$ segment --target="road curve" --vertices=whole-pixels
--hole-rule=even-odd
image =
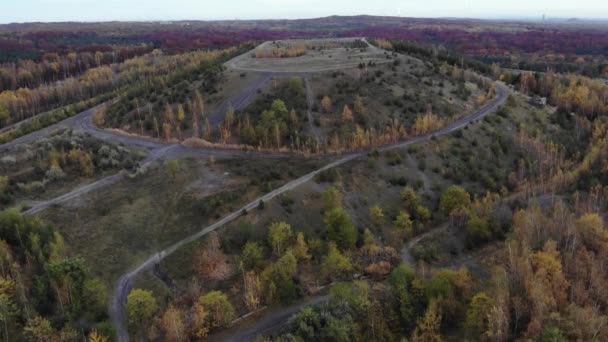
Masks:
[[[237,327],[233,326],[225,331],[221,331],[216,334],[209,336],[208,340],[212,342],[219,341],[241,342],[252,341],[258,336],[275,332],[281,328],[293,315],[297,313],[306,306],[324,304],[329,300],[329,295],[317,295],[315,296],[307,297],[287,307],[282,308],[278,310],[269,312],[258,321],[251,325],[243,327]],[[448,229],[448,223],[444,223],[410,240],[401,250],[401,261],[406,264],[413,265],[415,261],[411,254],[411,250],[425,238],[440,231]]]
[[[286,307],[284,307],[272,312],[272,308],[265,310],[265,315],[252,325],[239,327],[233,326],[232,328],[207,337],[208,342],[240,342],[253,341],[257,336],[271,333],[278,330],[288,322],[289,318],[307,306],[316,305],[323,305],[329,301],[329,295],[318,295],[304,298]]]
[[[289,191],[310,180],[323,171],[342,165],[365,154],[368,151],[359,151],[344,155],[339,159],[299,178],[291,181],[279,188],[258,198],[245,206],[204,229],[175,243],[164,250],[153,255],[133,270],[120,277],[115,287],[110,304],[109,312],[113,323],[117,331],[119,341],[128,341],[129,337],[125,317],[124,306],[134,278],[141,272],[158,263],[181,247],[238,218],[243,212],[255,209],[261,201],[268,201],[285,192]],[[101,104],[63,121],[16,139],[0,146],[0,152],[7,150],[19,144],[31,142],[46,136],[56,129],[63,128],[70,128],[87,132],[96,137],[126,144],[142,147],[151,151],[143,164],[148,164],[164,156],[185,151],[197,151],[202,154],[213,155],[225,155],[245,157],[260,156],[278,158],[278,154],[207,148],[189,148],[176,144],[172,144],[102,129],[95,127],[92,122],[92,118],[96,110],[106,104]],[[415,137],[409,140],[381,147],[379,151],[385,151],[426,141],[435,136],[444,135],[461,128],[471,122],[481,118],[496,108],[506,100],[509,90],[503,85],[497,83],[497,96],[480,108],[474,113],[451,124],[433,133]],[[53,205],[61,203],[86,193],[114,183],[123,177],[124,172],[102,179],[90,184],[83,186],[56,198],[36,205],[24,213],[31,216]],[[233,99],[229,100],[237,110],[245,106],[251,101],[256,91],[269,80],[272,74],[267,74],[255,86],[243,92]],[[298,72],[288,72],[293,75]]]
[[[113,291],[109,311],[111,320],[115,328],[120,342],[129,341],[129,336],[126,321],[125,304],[134,279],[139,273],[157,264],[183,246],[198,239],[238,218],[244,213],[256,209],[260,201],[266,202],[281,194],[294,189],[310,180],[320,173],[344,164],[365,154],[367,152],[357,152],[346,155],[339,159],[290,182],[258,198],[211,225],[177,242],[163,250],[154,254],[134,269],[120,277]],[[382,147],[379,151],[385,151],[399,148],[427,141],[433,137],[448,134],[461,128],[472,122],[482,118],[497,108],[507,99],[509,92],[508,88],[501,83],[496,83],[496,96],[472,114],[458,120],[435,132],[415,137],[409,140]]]
[[[287,155],[231,149],[197,147],[197,148],[188,147],[173,143],[169,143],[139,136],[123,134],[115,131],[98,128],[93,124],[92,120],[95,113],[111,102],[105,102],[59,122],[34,132],[22,136],[4,144],[0,145],[0,153],[7,151],[19,145],[31,143],[37,140],[47,137],[55,131],[62,129],[71,129],[88,133],[96,138],[138,147],[148,150],[148,156],[141,164],[146,167],[160,158],[178,156],[184,153],[220,156],[247,157],[282,158],[287,157]],[[48,208],[68,201],[90,192],[115,183],[121,179],[126,173],[124,171],[98,180],[92,183],[81,186],[69,192],[54,198],[37,203],[22,213],[26,215],[34,215]],[[261,88],[272,78],[273,74],[263,74],[256,82],[233,98],[228,99],[222,107],[224,111],[230,103],[237,109],[245,108],[254,98],[257,92]]]

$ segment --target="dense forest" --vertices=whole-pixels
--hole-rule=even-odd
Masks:
[[[107,289],[90,272],[82,259],[72,252],[59,232],[52,226],[39,219],[24,218],[15,210],[0,211],[0,228],[2,232],[2,239],[0,245],[1,281],[0,298],[3,328],[3,339],[8,340],[47,341],[72,341],[79,340],[84,328],[91,332],[84,333],[91,339],[104,340],[113,333],[108,323],[99,325],[98,330],[89,330],[93,323],[103,321],[106,314]]]
[[[204,60],[211,59],[221,52],[195,52],[176,55],[164,55],[160,50],[156,50],[151,53],[129,59],[123,62],[104,66],[95,67],[88,70],[81,76],[71,77],[51,85],[42,85],[33,89],[21,88],[16,91],[8,90],[0,93],[0,121],[5,125],[21,121],[44,111],[53,109],[58,106],[65,106],[77,101],[95,97],[106,92],[119,89],[127,85],[139,82],[150,81],[155,75],[164,75],[176,69],[187,72],[191,69],[197,67]]]
[[[65,55],[60,55],[57,53],[44,53],[38,62],[27,59],[19,59],[17,63],[5,63],[0,66],[0,92],[7,90],[17,90],[20,88],[34,88],[44,84],[52,83],[61,80],[82,74],[91,68],[117,63],[121,63],[128,59],[151,52],[151,46],[143,45],[129,46],[120,49],[102,48],[93,52],[71,52]]]

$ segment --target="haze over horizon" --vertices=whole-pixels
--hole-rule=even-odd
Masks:
[[[608,19],[608,2],[596,0],[582,0],[574,4],[570,1],[559,0],[555,1],[541,0],[533,2],[521,0],[506,2],[490,2],[479,0],[467,0],[463,2],[457,2],[446,0],[429,0],[422,3],[413,1],[393,0],[382,0],[353,3],[345,0],[340,0],[329,2],[318,0],[236,0],[221,2],[216,2],[189,0],[176,0],[170,3],[159,0],[134,0],[130,1],[110,0],[101,2],[94,0],[21,0],[2,5],[3,9],[0,15],[0,23],[80,21],[84,22],[101,21],[195,20],[268,19],[292,19],[324,17],[334,15],[370,15],[416,17],[460,17],[485,19],[538,18],[544,15],[548,18],[571,18]]]

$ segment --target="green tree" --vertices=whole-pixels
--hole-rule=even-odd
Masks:
[[[83,294],[84,300],[83,304],[87,311],[96,314],[101,315],[105,314],[107,309],[108,297],[109,292],[104,282],[98,279],[92,279],[90,278],[85,280]]]
[[[413,236],[413,223],[408,212],[401,210],[393,223],[397,229],[405,233],[406,237],[410,237]]]
[[[331,308],[335,311],[348,313],[357,318],[364,318],[368,316],[370,307],[371,307],[369,282],[362,280],[357,280],[352,282],[339,283],[330,289],[330,298],[329,303]]]
[[[323,259],[322,268],[322,273],[324,277],[334,279],[347,276],[353,270],[352,264],[349,257],[341,253],[334,242],[330,241],[328,247],[328,252],[327,256]]]
[[[268,239],[271,246],[274,254],[278,256],[282,255],[289,243],[293,235],[290,225],[284,222],[274,222],[269,228],[269,232]]]
[[[84,296],[84,286],[86,278],[86,274],[84,260],[80,258],[71,258],[48,263],[47,267],[52,283],[60,302],[68,305],[69,313],[73,319],[81,315]]]
[[[311,306],[305,307],[296,314],[289,319],[289,325],[293,334],[301,338],[305,341],[313,341],[319,339],[319,334],[321,327],[321,318],[318,312]]]
[[[262,247],[256,242],[248,241],[243,248],[241,259],[243,266],[246,270],[258,270],[262,268],[264,263],[264,251]]]
[[[269,301],[288,303],[297,297],[297,288],[293,278],[297,273],[297,259],[289,249],[277,262],[265,269],[262,274],[262,278],[265,284],[266,292],[266,296]]]
[[[419,205],[420,205],[420,200],[418,196],[413,188],[408,186],[408,187],[404,188],[401,193],[401,198],[406,209],[411,211]]]
[[[472,247],[480,243],[487,242],[491,237],[492,233],[489,226],[487,220],[476,215],[471,215],[467,221],[465,226],[467,237],[467,244]]]
[[[149,321],[154,315],[158,309],[157,303],[151,291],[140,289],[133,289],[128,296],[126,309],[129,322],[132,326],[140,327],[145,322]]]
[[[338,207],[326,212],[324,221],[327,229],[328,238],[337,244],[337,246],[344,250],[355,248],[358,233],[349,215],[340,207]]]
[[[393,293],[398,300],[399,308],[399,312],[404,330],[408,332],[415,328],[417,319],[423,314],[427,304],[427,298],[425,293],[424,284],[416,277],[414,269],[409,265],[401,264],[390,273],[389,280]]]
[[[199,303],[209,314],[208,318],[212,327],[221,327],[230,324],[236,317],[235,310],[225,294],[220,291],[212,291],[199,298]]]
[[[33,318],[28,320],[26,325],[23,329],[23,334],[26,340],[26,341],[37,342],[50,342],[54,340],[55,332],[53,328],[48,320],[39,316]]]
[[[22,237],[24,233],[26,224],[25,218],[22,216],[16,208],[10,208],[0,212],[0,236],[10,245],[14,246],[23,244]]]
[[[569,341],[569,340],[559,328],[555,326],[547,326],[543,331],[541,335],[538,340],[540,342],[565,342]]]
[[[488,330],[489,324],[489,319],[493,305],[493,299],[483,292],[478,292],[472,299],[466,314],[465,326],[468,336],[474,340],[480,340],[483,334]]]
[[[10,113],[9,112],[4,105],[0,103],[0,122],[7,122],[10,117]]]
[[[308,246],[305,239],[304,235],[302,232],[298,232],[296,237],[296,241],[292,249],[292,251],[294,255],[298,260],[299,261],[307,261],[311,259],[311,255],[310,255]]]
[[[288,110],[285,104],[282,100],[278,99],[276,99],[272,102],[270,110],[279,118],[285,121],[288,117]]]
[[[172,179],[175,179],[180,168],[179,161],[177,160],[168,160],[166,164],[167,170],[170,175]]]
[[[18,316],[18,308],[12,299],[10,293],[0,293],[0,320],[2,321],[5,338],[6,342],[10,340],[9,333],[9,327],[8,329],[9,324],[14,318]],[[14,288],[14,281],[13,286]]]
[[[289,80],[289,87],[290,91],[297,95],[303,95],[304,93],[304,87],[302,77],[298,76],[291,76]]]
[[[384,221],[384,213],[381,207],[377,205],[375,205],[369,209],[370,220],[375,227],[380,227],[383,225]]]
[[[452,185],[445,190],[441,196],[440,201],[440,210],[446,215],[450,215],[454,210],[459,209],[466,209],[470,206],[470,202],[471,202],[469,193],[465,189],[460,186]]]
[[[335,208],[342,207],[342,197],[340,193],[336,187],[330,186],[322,193],[323,204],[325,211],[329,211]]]
[[[439,342],[443,341],[443,340],[440,334],[441,316],[441,312],[436,302],[434,301],[430,303],[424,317],[419,321],[412,337],[412,342]]]
[[[430,221],[431,217],[431,213],[429,209],[421,205],[419,205],[415,207],[414,211],[415,215],[415,219],[419,221],[422,224],[428,224]]]

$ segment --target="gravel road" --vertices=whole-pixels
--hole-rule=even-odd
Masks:
[[[134,279],[139,273],[152,267],[183,246],[204,236],[241,216],[243,212],[254,210],[262,200],[266,202],[309,181],[321,172],[344,164],[367,153],[367,151],[359,151],[344,155],[339,159],[288,183],[260,197],[211,225],[185,238],[154,254],[134,269],[120,277],[113,291],[109,311],[110,316],[116,330],[119,341],[129,341],[125,313],[125,304]],[[215,155],[245,157],[263,157],[280,158],[285,156],[268,153],[252,152],[206,148],[190,148],[175,144],[170,144],[137,136],[123,134],[95,127],[92,122],[94,112],[106,104],[102,104],[56,124],[16,139],[0,146],[0,152],[6,151],[20,144],[28,143],[45,137],[56,129],[70,128],[87,132],[99,138],[147,149],[149,153],[143,164],[149,164],[162,157],[170,158],[187,152],[203,155]],[[496,97],[467,117],[462,118],[435,132],[390,145],[383,146],[379,151],[385,151],[423,142],[437,136],[448,134],[465,126],[469,123],[483,117],[500,106],[506,99],[509,93],[508,88],[501,83],[496,83]],[[39,203],[24,213],[28,215],[37,213],[53,205],[61,203],[116,182],[122,178],[125,173],[119,173],[78,188],[54,199]],[[278,72],[260,71],[264,73],[259,80],[239,94],[226,102],[224,109],[231,103],[235,109],[242,109],[254,99],[256,92]],[[245,334],[236,336],[237,340],[246,340],[268,329],[267,321],[263,319]],[[374,51],[383,51],[370,45]],[[291,71],[287,74],[298,74],[298,71]],[[345,65],[342,67],[352,67],[352,65]],[[226,65],[231,66],[230,61]]]
[[[337,167],[366,154],[366,152],[357,152],[346,155],[337,160],[288,183],[258,198],[211,225],[177,242],[163,250],[153,255],[133,270],[120,277],[114,289],[109,311],[112,322],[116,330],[119,341],[128,341],[129,338],[126,321],[125,304],[134,279],[138,274],[161,262],[164,258],[170,255],[183,246],[200,238],[240,217],[243,213],[256,209],[260,201],[266,202],[309,181],[322,172]],[[497,108],[506,100],[509,93],[508,89],[501,83],[496,83],[496,97],[488,102],[471,115],[460,119],[445,127],[433,133],[415,137],[406,141],[382,147],[379,151],[385,151],[400,148],[430,140],[434,136],[439,136],[448,134],[461,128],[472,122],[482,118]],[[259,329],[268,329],[260,325]],[[258,333],[253,331],[254,335]]]

